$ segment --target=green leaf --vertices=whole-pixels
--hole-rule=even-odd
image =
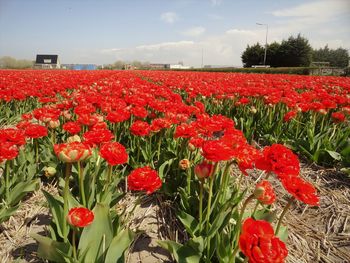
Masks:
[[[329,155],[334,159],[338,161],[340,161],[342,159],[341,154],[338,154],[340,153],[334,151],[326,150]]]
[[[0,225],[3,222],[7,221],[11,215],[13,215],[19,207],[19,205],[11,207],[8,208],[4,207],[2,207],[0,209]]]
[[[207,235],[208,239],[212,237],[224,227],[226,226],[229,221],[231,216],[231,211],[229,208],[229,210],[224,212],[222,211],[217,215],[213,223],[210,228],[209,232]]]
[[[254,215],[254,219],[257,220],[263,220],[271,223],[276,219],[277,215],[277,211],[272,211],[272,212],[267,209],[262,209],[257,211],[256,211]]]
[[[183,211],[180,211],[177,216],[178,216],[179,219],[185,227],[188,233],[193,237],[195,236],[195,233],[198,228],[199,222],[192,216],[188,214]]]
[[[85,227],[80,238],[78,250],[83,251],[88,250],[85,257],[93,262],[97,262],[105,252],[109,246],[112,240],[113,236],[113,229],[111,220],[109,212],[109,207],[99,203],[98,202],[93,210],[94,216],[94,220],[90,226]]]
[[[187,244],[183,245],[177,243],[173,241],[168,240],[166,241],[158,241],[158,244],[165,249],[166,249],[174,256],[175,260],[179,263],[199,263],[201,258],[201,253],[193,248]]]
[[[288,236],[288,228],[285,226],[280,226],[279,233],[278,231],[277,237],[279,237],[283,242],[287,242]]]
[[[34,180],[26,182],[20,182],[12,189],[11,189],[9,197],[9,204],[12,205],[16,205],[27,193],[32,192],[38,189],[39,187],[39,179],[35,179],[37,180]]]
[[[39,244],[38,253],[39,257],[52,261],[57,262],[64,262],[65,260],[65,255],[69,256],[72,252],[72,248],[69,243],[58,242],[47,237],[42,236],[34,233],[33,232],[30,236],[36,240]]]
[[[111,243],[107,252],[105,260],[106,263],[110,263],[114,262],[116,263],[120,263],[124,262],[123,257],[124,259],[124,254],[125,250],[129,247],[132,242],[134,238],[134,233],[130,230],[128,229],[120,231],[117,236],[115,236],[111,242]]]
[[[43,193],[49,205],[50,210],[53,218],[53,222],[54,222],[57,228],[57,232],[60,237],[65,238],[65,237],[63,234],[63,224],[65,224],[67,225],[64,214],[63,207],[63,203],[58,200],[49,193],[44,190],[42,190]]]

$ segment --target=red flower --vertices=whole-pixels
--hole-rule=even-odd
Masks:
[[[69,212],[67,216],[67,220],[70,225],[77,227],[85,227],[89,225],[93,222],[94,218],[94,216],[93,212],[86,208],[82,207],[77,207],[69,210]]]
[[[100,152],[101,157],[105,159],[107,161],[109,165],[113,166],[126,163],[128,160],[128,155],[124,146],[121,144],[117,142],[107,142],[101,147]]]
[[[256,220],[249,218],[244,221],[241,234],[239,240],[239,246],[242,252],[245,256],[249,258],[249,263],[283,263],[288,254],[288,251],[285,245],[279,238],[274,235],[274,231],[272,227],[268,222],[261,220]]]
[[[263,170],[267,172],[273,172],[279,176],[279,177],[283,177],[285,175],[291,175],[298,176],[300,171],[300,166],[298,157],[289,149],[282,145],[278,144],[273,144],[272,146],[264,148],[262,153],[263,155],[262,157],[256,160],[256,168]]]
[[[18,153],[18,149],[16,145],[12,142],[6,141],[0,141],[0,163],[5,160],[11,160],[17,157]]]
[[[206,178],[211,176],[213,174],[214,170],[214,166],[213,164],[208,162],[208,161],[205,160],[201,163],[196,165],[194,171],[196,176],[200,179]]]
[[[162,182],[158,175],[157,171],[153,170],[149,166],[145,166],[145,167],[138,168],[132,171],[129,175],[127,179],[128,185],[131,190],[140,191],[146,191],[147,194],[151,194],[162,186]]]
[[[107,114],[106,119],[112,123],[116,123],[123,122],[129,119],[131,114],[130,113],[129,111],[125,109],[126,110],[121,110],[110,112]]]
[[[130,130],[133,135],[140,136],[145,136],[149,135],[150,131],[150,127],[148,123],[143,121],[136,121],[131,125]]]
[[[96,130],[91,130],[86,132],[83,136],[86,143],[92,146],[93,145],[98,145],[111,141],[114,137],[113,133],[110,130],[106,129],[98,129]]]
[[[345,114],[342,112],[333,112],[331,116],[334,121],[337,122],[344,122],[345,120]]]
[[[54,145],[54,151],[57,156],[60,160],[64,162],[71,163],[85,160],[85,159],[91,155],[91,151],[89,147],[85,144],[80,142],[70,142],[72,143],[68,143],[58,144]]]
[[[63,125],[63,129],[69,133],[73,135],[79,133],[81,129],[81,127],[79,123],[70,121],[71,122],[68,122]]]
[[[141,118],[146,118],[148,114],[147,110],[143,107],[138,106],[134,107],[131,109],[131,113],[135,116]]]
[[[38,138],[42,137],[47,136],[48,132],[46,127],[38,124],[29,124],[25,129],[25,136],[26,136],[30,138]]]
[[[232,159],[234,157],[235,151],[229,145],[224,142],[220,140],[216,140],[214,141],[205,141],[203,144],[202,148],[203,152],[202,154],[206,159],[214,162],[225,161]]]
[[[6,141],[11,142],[19,146],[23,145],[26,143],[24,134],[23,130],[12,128],[7,128],[5,129],[1,129],[0,132],[0,142],[2,141]]]
[[[255,188],[254,195],[261,203],[268,205],[272,204],[275,201],[276,197],[273,188],[269,181],[265,180],[263,180],[263,181],[257,184]]]
[[[175,131],[174,138],[179,138],[177,137],[185,138],[189,138],[195,136],[196,134],[195,128],[190,124],[182,123],[181,125],[177,126]]]
[[[285,114],[283,118],[284,122],[288,122],[292,119],[297,115],[297,111],[295,110],[291,111],[290,111]]]
[[[319,206],[319,197],[316,192],[316,190],[312,184],[306,181],[299,177],[291,176],[286,176],[281,179],[281,181],[285,189],[292,195],[297,199],[307,204],[314,206]]]

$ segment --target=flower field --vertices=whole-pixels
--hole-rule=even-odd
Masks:
[[[145,196],[159,196],[171,204],[184,234],[182,239],[159,240],[157,245],[168,251],[176,262],[284,262],[293,257],[287,247],[288,231],[285,216],[294,205],[315,211],[322,203],[321,189],[303,175],[300,161],[336,170],[345,178],[350,174],[350,78],[334,77],[157,71],[28,71],[2,70],[0,77],[0,223],[7,223],[22,206],[27,198],[45,184],[53,185],[55,191],[42,191],[51,219],[47,235],[31,234],[38,244],[38,257],[54,262],[125,262],[129,248],[140,235],[141,230],[130,227],[130,218]],[[134,202],[121,207],[130,195],[136,198]],[[348,229],[346,215],[342,232]]]

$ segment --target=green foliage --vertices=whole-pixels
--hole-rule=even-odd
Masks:
[[[241,55],[243,66],[247,68],[247,67],[251,67],[253,65],[258,65],[263,63],[264,53],[264,47],[263,47],[258,43],[250,47],[249,45],[248,45],[245,51]]]
[[[324,48],[316,49],[313,50],[312,55],[312,61],[317,62],[329,62],[329,66],[334,67],[341,67],[343,68],[348,66],[348,63],[350,58],[348,50],[345,49],[340,47],[336,49],[330,49],[327,44]]]
[[[266,66],[267,65],[274,67],[306,67],[310,65],[312,49],[307,39],[298,34],[296,37],[290,36],[287,40],[283,40],[281,44],[275,42],[267,46]],[[246,49],[241,56],[244,67],[250,67],[253,65],[261,65],[263,61],[264,53],[264,47],[258,43],[252,46],[248,45]]]
[[[34,64],[34,62],[29,60],[23,60],[25,59],[20,60],[16,60],[15,58],[9,56],[5,56],[0,58],[0,68],[7,69],[21,69],[32,68]]]

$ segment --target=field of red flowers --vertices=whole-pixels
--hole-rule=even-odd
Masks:
[[[177,262],[285,262],[288,256],[287,240],[288,233],[284,218],[292,204],[300,203],[312,207],[320,206],[319,190],[300,174],[300,160],[338,170],[346,177],[350,166],[350,78],[334,77],[154,71],[20,71],[2,70],[0,77],[0,223],[8,221],[20,207],[23,201],[43,183],[54,183],[57,189],[54,194],[43,190],[52,220],[46,235],[31,234],[39,244],[38,256],[53,262],[124,262],[126,253],[140,232],[129,227],[130,217],[144,195],[159,195],[173,204],[178,220],[186,233],[184,240],[162,240],[157,244],[167,250]],[[276,209],[276,191],[281,191],[288,197],[288,201]],[[123,209],[118,209],[130,192],[137,199]],[[241,182],[247,177],[253,178],[249,186]]]

